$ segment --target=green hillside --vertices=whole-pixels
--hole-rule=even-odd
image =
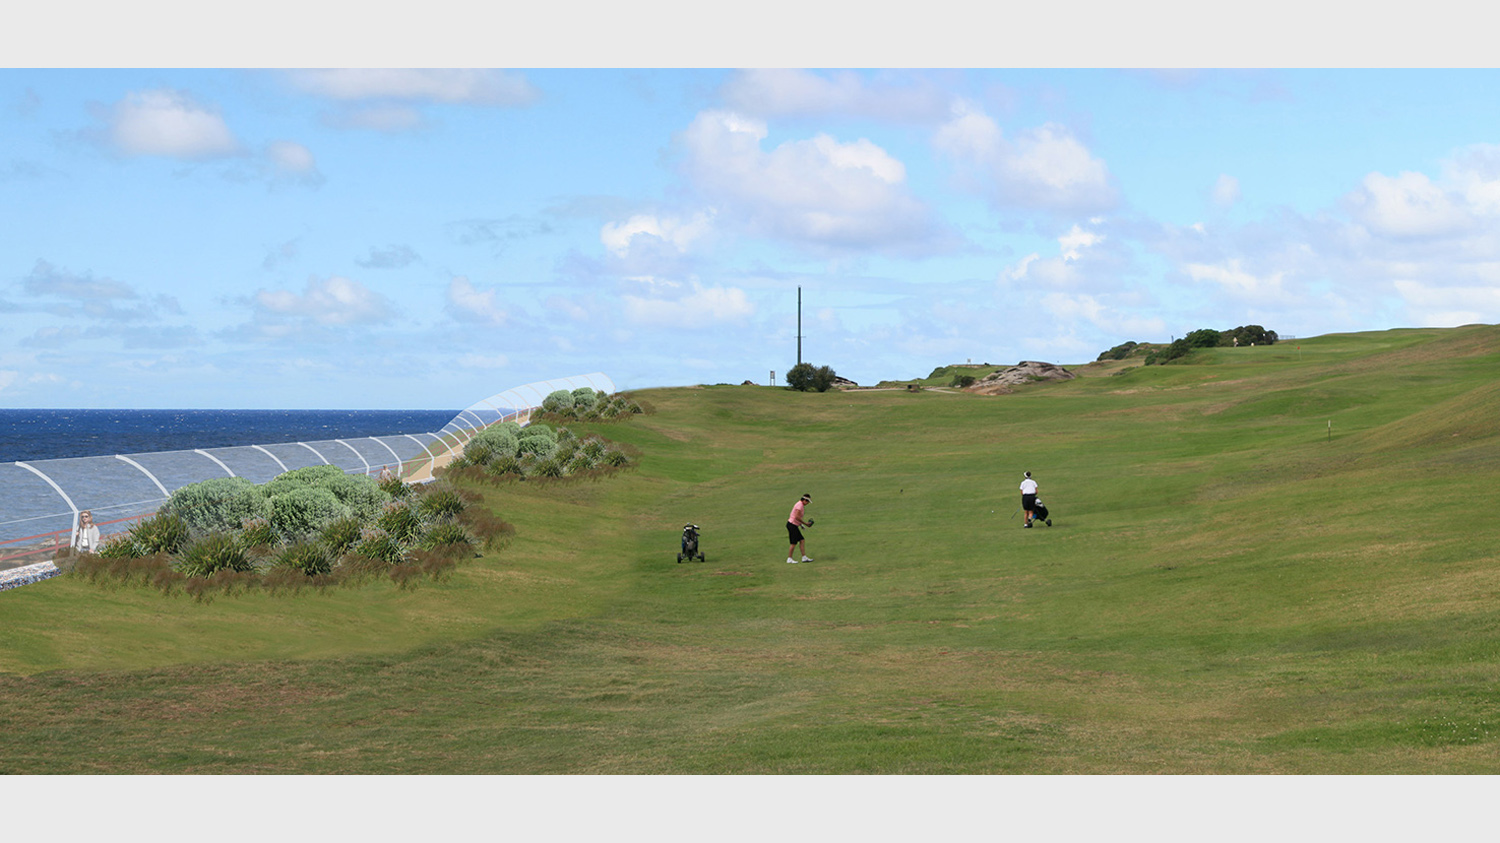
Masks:
[[[1500,766],[1500,353],[1500,326],[1329,335],[1263,347],[1205,349],[1188,365],[1070,367],[1082,377],[993,397],[906,390],[799,393],[764,387],[671,388],[636,393],[653,411],[621,424],[580,426],[639,449],[639,468],[597,481],[484,486],[485,503],[518,529],[509,546],[405,591],[383,582],[322,593],[225,595],[205,604],[139,587],[105,588],[65,576],[0,595],[0,772],[11,773],[1496,773]],[[800,493],[812,493],[809,564],[785,565],[785,516]],[[1020,530],[1017,486],[1025,469],[1035,473],[1055,526]],[[688,521],[701,525],[706,564],[675,563],[679,532]]]

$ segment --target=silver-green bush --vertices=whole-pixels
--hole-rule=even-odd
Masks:
[[[268,517],[269,511],[267,502],[260,489],[247,479],[238,477],[214,478],[185,486],[175,491],[158,512],[177,516],[195,533],[236,530],[247,519]]]

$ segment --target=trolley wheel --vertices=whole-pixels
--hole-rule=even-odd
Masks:
[[[678,564],[682,563],[683,559],[683,554],[679,553],[676,558],[676,560]]]
[[[1048,527],[1052,527],[1052,522],[1050,518],[1045,520],[1045,522]]]
[[[700,553],[698,556],[698,560],[700,563],[705,562],[706,562],[706,558],[704,554]]]

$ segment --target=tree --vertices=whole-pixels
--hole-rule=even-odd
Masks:
[[[789,388],[801,391],[809,391],[826,392],[835,383],[836,373],[828,366],[815,367],[811,364],[803,362],[793,367],[786,373],[786,382]]]

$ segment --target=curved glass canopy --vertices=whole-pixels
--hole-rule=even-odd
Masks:
[[[215,477],[244,477],[259,485],[288,470],[315,465],[334,465],[351,474],[379,475],[385,469],[412,482],[430,481],[433,470],[449,461],[478,430],[506,419],[524,424],[552,391],[585,387],[612,394],[615,386],[605,374],[595,373],[538,382],[509,389],[474,403],[436,432],[115,455],[0,463],[0,562],[11,554],[7,548],[42,541],[72,530],[81,511],[89,510],[104,534],[128,529],[130,520],[151,514],[178,488]]]

